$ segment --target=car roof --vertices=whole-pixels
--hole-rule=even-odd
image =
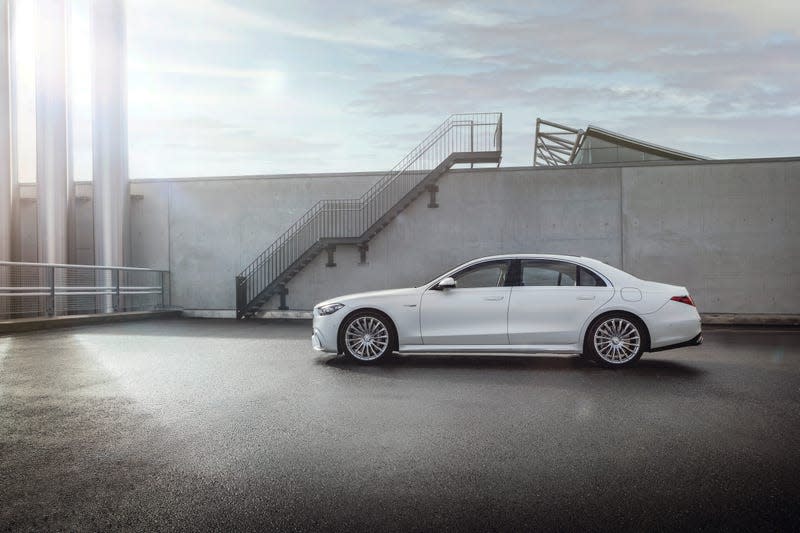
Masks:
[[[513,254],[503,254],[473,259],[476,260],[507,259],[532,258],[573,259],[583,258],[582,256],[565,254],[531,253],[519,253]]]
[[[635,277],[621,270],[596,259],[584,256],[564,254],[544,254],[522,253],[512,253],[476,258],[465,263],[454,269],[450,273],[462,267],[481,262],[495,260],[520,259],[551,259],[577,263],[596,271],[604,276],[614,285],[620,284],[624,281],[629,281]]]

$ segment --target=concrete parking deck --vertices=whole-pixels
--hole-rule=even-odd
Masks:
[[[203,529],[456,530],[565,529],[797,529],[800,525],[800,333],[796,330],[707,330],[704,346],[646,355],[635,368],[609,372],[576,357],[402,356],[381,367],[363,367],[311,351],[309,323],[176,319],[101,325],[0,337],[0,530]]]

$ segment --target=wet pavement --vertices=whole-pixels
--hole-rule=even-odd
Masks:
[[[0,337],[0,530],[218,529],[277,530],[507,530],[799,529],[800,516],[800,329],[707,329],[703,346],[645,355],[634,369],[606,370],[573,356],[400,356],[380,367],[363,367],[310,349],[310,323],[176,319],[95,326]]]

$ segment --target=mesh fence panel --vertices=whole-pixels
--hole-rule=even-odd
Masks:
[[[170,303],[164,300],[169,291],[165,284],[168,280],[168,273],[159,270],[25,263],[0,262],[0,319],[7,319],[149,310],[165,307]]]

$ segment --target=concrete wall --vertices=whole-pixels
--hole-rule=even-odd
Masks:
[[[308,309],[319,300],[349,292],[421,284],[453,265],[474,257],[504,252],[542,252],[590,255],[643,278],[686,285],[704,313],[800,313],[800,186],[800,159],[731,162],[665,163],[560,169],[483,169],[450,171],[439,181],[438,208],[428,208],[428,195],[422,196],[370,242],[366,265],[359,264],[359,251],[353,246],[340,246],[335,253],[337,267],[325,267],[326,257],[321,255],[290,282],[287,302],[292,309]],[[189,309],[232,309],[234,305],[234,276],[320,198],[358,198],[381,175],[355,174],[146,181],[132,183],[131,220],[132,265],[169,269],[172,274],[172,303]],[[79,184],[76,212],[79,250],[91,250],[91,190]],[[23,202],[22,240],[35,238],[35,201]],[[276,297],[266,307],[277,307]]]
[[[687,286],[703,312],[746,313],[800,313],[800,161],[793,162],[680,165],[622,168],[623,267],[633,275]]]
[[[642,278],[687,286],[703,313],[800,313],[800,161],[592,168],[572,169],[511,169],[450,172],[440,180],[439,209],[427,209],[427,198],[422,198],[370,243],[367,265],[360,265],[355,247],[339,247],[336,258],[337,268],[325,268],[326,258],[320,256],[290,283],[287,302],[291,308],[307,309],[322,299],[359,290],[416,285],[465,260],[479,256],[511,252],[557,253],[591,256]],[[267,305],[273,309],[279,302],[272,300]]]

